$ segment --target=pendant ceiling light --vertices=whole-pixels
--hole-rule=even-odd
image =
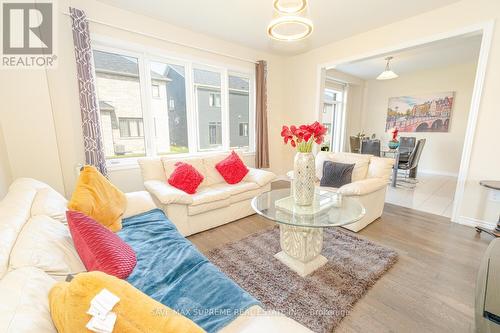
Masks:
[[[274,0],[274,7],[278,13],[282,14],[282,15],[272,20],[268,26],[267,30],[268,36],[276,40],[283,41],[297,41],[308,37],[313,31],[313,24],[311,20],[302,16],[296,15],[302,11],[307,7],[307,0]]]
[[[393,79],[398,77],[398,75],[390,69],[390,61],[394,58],[392,57],[388,57],[384,59],[387,61],[386,64],[385,70],[375,79],[380,80],[386,80]]]
[[[277,40],[284,41],[295,41],[303,39],[307,37],[312,33],[313,29],[313,25],[312,21],[306,18],[297,16],[284,16],[273,20],[270,23],[267,30],[270,37]]]
[[[298,13],[306,8],[307,4],[307,0],[274,0],[273,4],[275,9],[279,12],[285,14],[293,14]]]

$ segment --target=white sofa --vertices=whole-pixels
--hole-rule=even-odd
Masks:
[[[86,271],[76,252],[68,229],[66,225],[65,214],[67,203],[65,198],[47,185],[33,179],[22,178],[17,180],[11,185],[7,194],[0,203],[0,333],[56,333],[50,314],[48,296],[51,287],[59,280],[63,280],[67,274]],[[279,332],[284,329],[288,332],[312,332],[293,320],[279,314],[267,312],[257,306],[253,306],[220,331],[227,333]],[[132,216],[156,208],[154,202],[146,191],[126,193],[127,205],[125,217]]]
[[[252,198],[263,192],[270,190],[270,183],[277,177],[272,172],[251,168],[248,174],[239,184],[228,185],[215,168],[216,164],[229,155],[229,152],[207,156],[183,158],[172,156],[157,158],[144,158],[139,160],[145,189],[152,195],[156,203],[184,236],[193,234],[237,220],[255,213],[251,207]],[[168,184],[167,180],[175,168],[175,163],[181,161],[191,164],[205,177],[194,195],[190,195]]]
[[[357,197],[364,206],[366,210],[366,215],[359,221],[345,226],[345,228],[358,232],[372,222],[381,216],[384,208],[387,185],[392,172],[394,161],[389,158],[376,157],[372,155],[349,153],[340,153],[320,152],[316,157],[316,175],[318,183],[323,174],[323,165],[325,161],[330,161],[355,165],[352,175],[352,182],[339,188],[322,187],[320,188],[338,192],[345,196]]]

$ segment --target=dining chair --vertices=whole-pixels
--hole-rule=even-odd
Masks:
[[[360,141],[361,141],[359,137],[357,136],[350,136],[350,149],[352,153],[360,153]]]
[[[380,140],[376,139],[369,139],[365,140],[361,140],[361,154],[368,154],[380,157],[381,149],[381,145]]]
[[[398,177],[398,185],[409,184],[412,188],[418,183],[418,179],[409,177],[411,172],[417,168],[424,147],[427,139],[419,139],[416,144],[415,148],[410,154],[407,162],[399,163],[398,170],[402,170],[404,173],[404,178],[402,179]]]

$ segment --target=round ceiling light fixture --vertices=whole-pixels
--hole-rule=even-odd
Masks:
[[[298,13],[303,10],[307,7],[307,1],[305,0],[274,0],[273,4],[275,9],[279,12],[285,14],[293,14]]]
[[[269,36],[274,39],[281,41],[295,41],[303,39],[309,36],[313,31],[313,24],[311,20],[303,17],[295,16],[284,16],[275,19],[271,21],[268,27],[267,31]]]

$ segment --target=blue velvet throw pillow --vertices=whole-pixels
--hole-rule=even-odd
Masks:
[[[352,182],[352,174],[355,164],[347,164],[328,161],[323,162],[323,175],[320,181],[320,186],[339,188],[344,185],[348,184]]]

